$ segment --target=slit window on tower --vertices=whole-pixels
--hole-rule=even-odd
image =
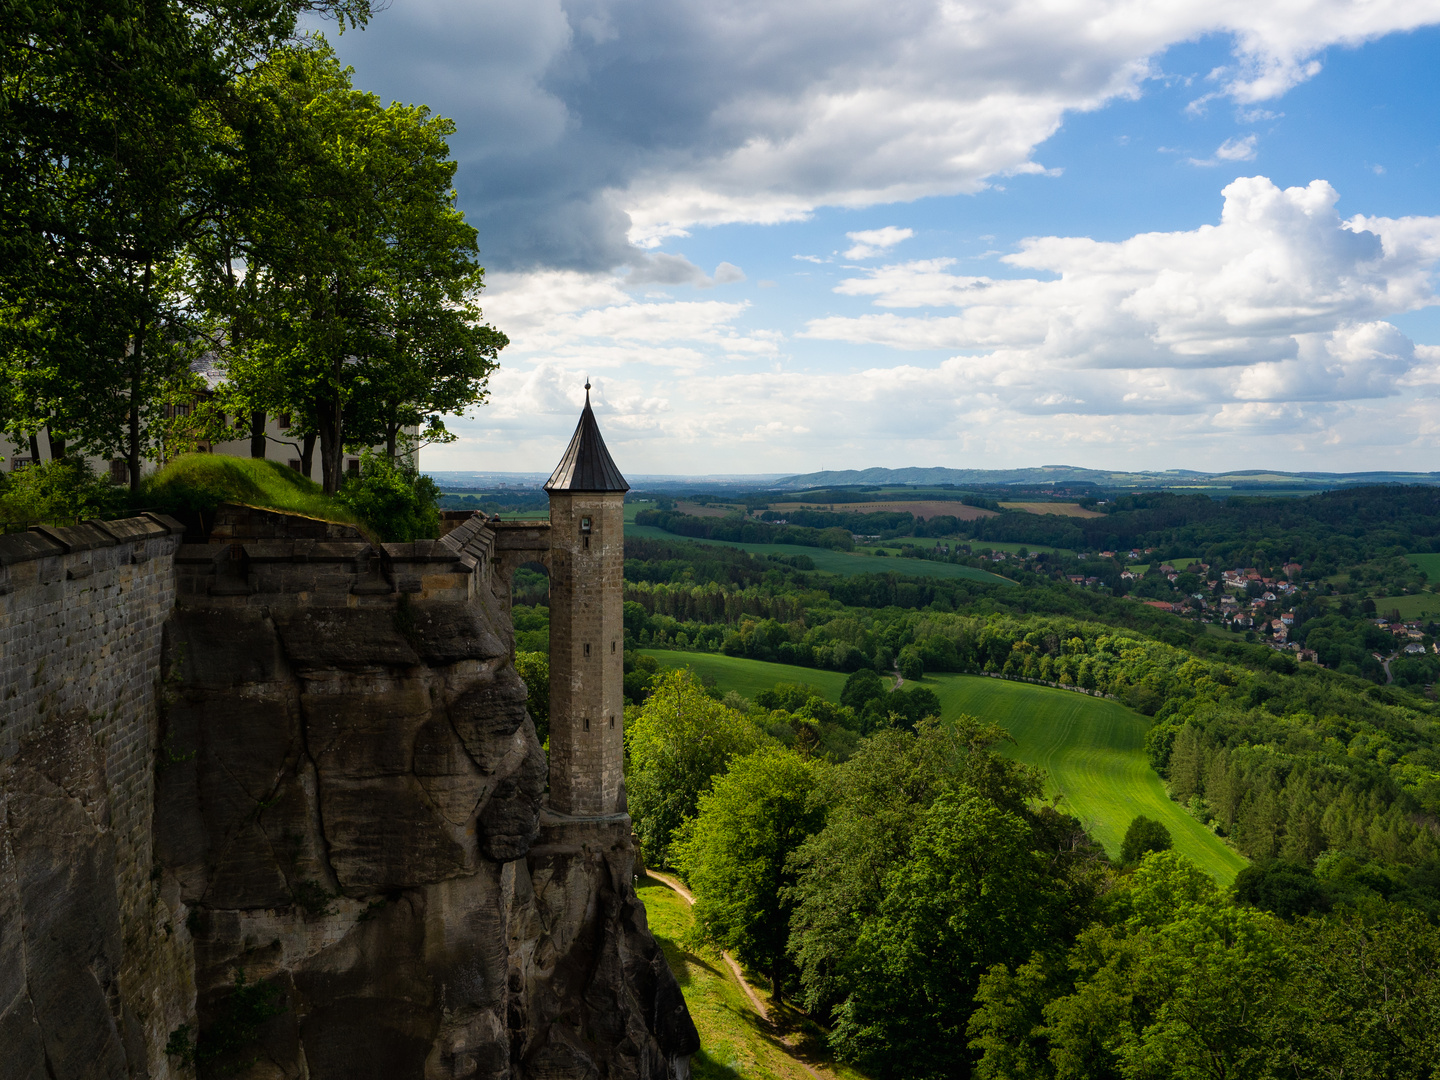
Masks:
[[[589,730],[590,726],[588,717],[585,717],[583,722],[585,731]]]
[[[614,717],[612,714],[609,718],[609,726],[612,730],[615,725],[614,721]]]
[[[585,643],[583,647],[584,649],[584,656],[589,657],[591,649],[589,643]]]

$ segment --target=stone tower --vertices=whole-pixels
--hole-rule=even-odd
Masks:
[[[554,812],[577,816],[603,815],[626,811],[623,788],[623,495],[630,488],[608,453],[591,408],[587,380],[585,405],[570,444],[545,487],[549,495],[551,529],[549,805]]]

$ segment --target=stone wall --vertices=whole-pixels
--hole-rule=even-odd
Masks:
[[[0,1053],[5,1079],[76,1077],[170,1077],[172,1064],[163,1051],[170,1032],[193,1015],[194,992],[189,937],[177,896],[164,890],[154,871],[151,841],[155,767],[158,748],[157,687],[162,629],[175,600],[173,556],[184,528],[170,518],[149,516],[0,536]]]

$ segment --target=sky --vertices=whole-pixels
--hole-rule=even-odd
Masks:
[[[1440,0],[973,0],[785,0],[393,0],[363,31],[324,29],[361,88],[453,118],[458,203],[480,235],[486,318],[510,336],[487,403],[448,423],[458,440],[422,451],[426,470],[547,471],[565,448],[590,378],[595,411],[617,464],[633,474],[777,473],[888,466],[1368,470],[1440,470]]]

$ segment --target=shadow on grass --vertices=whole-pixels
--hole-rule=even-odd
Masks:
[[[691,1075],[698,1080],[739,1080],[741,1074],[734,1069],[715,1061],[702,1049],[691,1058]]]

